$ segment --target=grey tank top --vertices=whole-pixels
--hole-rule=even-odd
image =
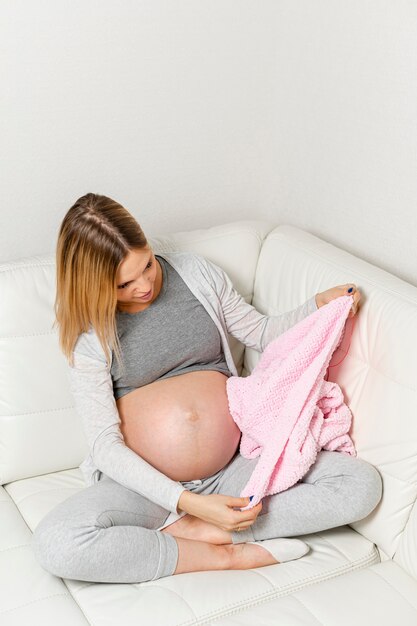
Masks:
[[[119,367],[113,351],[113,358],[111,368],[114,395],[116,400],[135,389],[160,379],[198,370],[213,370],[222,372],[228,376],[232,375],[226,363],[219,332],[215,324],[203,306],[191,291],[175,269],[162,257],[155,255],[162,268],[162,286],[157,298],[144,310],[134,313],[116,311],[117,331],[121,347],[124,369]]]

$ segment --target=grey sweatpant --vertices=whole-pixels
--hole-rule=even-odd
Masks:
[[[36,557],[43,568],[56,576],[92,582],[133,583],[153,580],[174,574],[178,559],[178,544],[173,536],[158,530],[169,516],[169,511],[102,474],[98,483],[82,489],[55,507],[43,518],[34,531],[32,543]],[[377,468],[365,461],[343,453],[322,450],[303,479],[285,491],[263,498],[261,511],[253,525],[242,531],[232,533],[232,542],[236,543],[280,537],[290,537],[321,531],[363,519],[376,507],[382,496],[382,482]],[[222,470],[203,480],[182,483],[188,490],[202,494],[220,494],[238,496],[248,481],[259,459],[246,459],[238,452]]]

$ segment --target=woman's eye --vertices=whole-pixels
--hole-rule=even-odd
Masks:
[[[153,262],[151,261],[149,261],[145,269],[148,269],[152,266]],[[123,289],[130,283],[126,283],[118,287],[118,289]]]

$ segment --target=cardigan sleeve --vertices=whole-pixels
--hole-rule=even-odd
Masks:
[[[92,459],[97,468],[112,479],[124,486],[140,494],[164,508],[174,513],[178,513],[177,506],[180,495],[186,490],[182,484],[171,479],[151,465],[127,446],[120,430],[120,418],[114,396],[111,376],[102,347],[98,347],[98,339],[93,337],[90,332],[81,334],[73,350],[74,367],[69,366],[68,377],[76,411],[81,419]]]
[[[224,270],[212,262],[206,259],[208,272],[211,277],[211,281],[219,299],[225,323],[228,333],[239,340],[245,345],[262,353],[268,344],[274,339],[303,319],[318,309],[314,294],[305,302],[293,310],[282,314],[269,316],[261,313],[252,305],[246,302],[234,287],[232,281]]]

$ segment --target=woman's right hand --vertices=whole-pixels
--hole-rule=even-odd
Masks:
[[[358,288],[352,283],[346,283],[348,284],[339,285],[326,290],[315,295],[317,309],[329,303],[336,298],[345,295],[351,295],[353,298],[353,303],[348,316],[349,318],[354,316],[357,312],[359,306],[359,302],[361,298],[361,294]],[[351,293],[348,292],[350,288]]]
[[[254,523],[258,515],[262,509],[262,501],[252,508],[245,511],[234,510],[233,506],[238,508],[247,506],[250,501],[249,497],[235,497],[219,494],[196,494],[188,491],[181,494],[180,500],[181,502],[180,508],[190,514],[227,531],[232,532],[238,529],[243,530]]]

